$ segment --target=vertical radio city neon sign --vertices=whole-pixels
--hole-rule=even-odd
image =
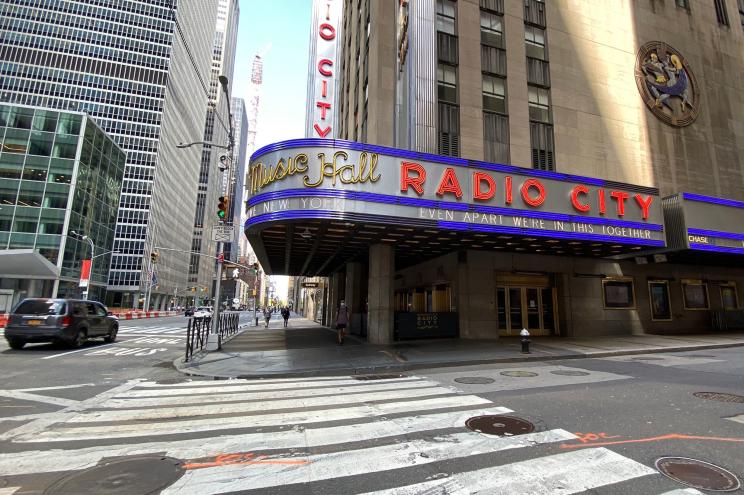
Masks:
[[[322,138],[335,138],[335,102],[337,75],[337,44],[340,36],[339,29],[339,23],[342,4],[342,0],[315,0],[314,4],[313,29],[313,44],[315,48],[315,53],[310,62],[310,106],[308,113],[308,132],[310,136]]]

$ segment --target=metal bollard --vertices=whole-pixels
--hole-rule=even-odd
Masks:
[[[255,326],[258,327],[259,322],[259,318],[257,315],[255,318]]]
[[[530,334],[526,328],[522,328],[524,329],[520,332],[521,342],[521,352],[524,354],[528,354],[530,353],[529,346],[531,341],[529,339]]]

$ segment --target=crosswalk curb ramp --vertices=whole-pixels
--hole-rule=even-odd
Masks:
[[[355,494],[366,490],[366,495],[467,494],[478,492],[518,495],[578,493],[617,483],[629,483],[647,476],[662,476],[654,469],[602,446],[563,451],[553,447],[579,441],[576,435],[559,427],[512,436],[493,436],[468,429],[464,424],[471,417],[489,415],[521,415],[506,406],[425,377],[398,376],[377,380],[364,380],[342,377],[180,382],[176,384],[134,380],[70,408],[37,419],[1,434],[0,438],[15,443],[17,452],[0,454],[0,474],[11,488],[42,473],[76,473],[95,467],[104,459],[156,454],[182,461],[183,475],[160,493],[167,495],[194,493],[206,495],[257,490],[321,489],[329,483],[352,487]],[[477,459],[472,470],[460,468],[471,459]],[[443,473],[432,477],[432,464]],[[521,451],[518,462],[510,452]]]

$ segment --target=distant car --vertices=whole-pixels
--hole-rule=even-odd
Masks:
[[[107,310],[106,306],[98,302],[68,299],[30,298],[24,300],[10,313],[4,333],[10,347],[14,349],[21,349],[28,343],[47,342],[62,343],[78,348],[83,346],[88,338],[99,337],[110,343],[116,340],[119,322],[117,317]]]
[[[184,312],[184,316],[194,316],[195,308],[193,307],[187,307]]]
[[[212,317],[213,313],[213,309],[210,307],[197,307],[193,313],[193,317],[197,318]]]

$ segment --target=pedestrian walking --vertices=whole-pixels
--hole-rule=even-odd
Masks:
[[[265,323],[265,327],[268,328],[269,324],[272,314],[271,310],[269,308],[265,308],[263,314],[264,312]]]
[[[281,311],[281,314],[284,320],[284,327],[287,328],[288,324],[288,320],[290,316],[290,311],[288,307],[283,307]]]
[[[347,327],[349,320],[349,310],[346,305],[344,300],[342,300],[336,312],[336,318],[337,340],[339,345],[343,345]]]

